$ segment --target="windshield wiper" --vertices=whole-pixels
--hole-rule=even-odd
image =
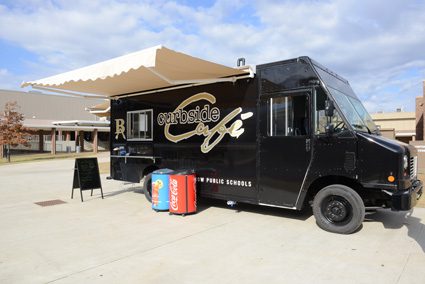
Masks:
[[[357,128],[360,129],[366,128],[369,134],[373,134],[372,133],[368,127],[369,126],[357,124],[352,124],[352,126]]]

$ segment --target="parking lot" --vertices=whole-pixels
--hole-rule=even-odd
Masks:
[[[85,283],[89,282],[120,283],[333,283],[425,283],[425,209],[417,208],[412,212],[392,212],[384,210],[368,214],[361,230],[351,235],[340,235],[328,233],[318,228],[310,212],[302,213],[280,209],[245,205],[228,208],[223,201],[207,201],[202,203],[197,214],[184,217],[154,212],[143,195],[139,186],[105,179],[107,175],[101,175],[105,199],[100,199],[100,190],[95,190],[92,198],[89,191],[84,192],[84,203],[80,201],[79,192],[70,200],[74,160],[68,159],[0,166],[0,283]],[[43,207],[34,203],[58,199],[67,203]],[[102,156],[100,160],[107,160],[108,156]]]

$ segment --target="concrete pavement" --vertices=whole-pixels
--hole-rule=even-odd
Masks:
[[[0,283],[97,283],[290,283],[425,283],[425,209],[419,208],[409,213],[382,211],[368,215],[361,230],[353,235],[338,235],[325,232],[318,228],[311,214],[258,206],[240,205],[233,209],[227,208],[222,201],[204,203],[196,215],[183,217],[153,212],[137,185],[127,185],[120,182],[107,180],[102,176],[105,199],[101,199],[98,189],[91,198],[89,191],[84,192],[84,204],[80,201],[78,192],[70,200],[74,161],[69,159],[0,166]],[[43,207],[33,203],[55,199],[64,200],[65,204]]]

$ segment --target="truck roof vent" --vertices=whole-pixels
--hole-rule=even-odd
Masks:
[[[237,61],[237,67],[245,66],[245,58],[241,57],[243,58],[238,58]]]

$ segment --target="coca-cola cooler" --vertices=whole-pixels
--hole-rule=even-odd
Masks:
[[[169,179],[169,210],[170,214],[178,214],[183,215],[191,213],[195,213],[197,209],[196,190],[196,174],[192,171],[184,170],[186,171],[181,171],[170,174]]]
[[[152,209],[156,211],[169,211],[169,175],[174,172],[169,169],[160,169],[152,172]]]

